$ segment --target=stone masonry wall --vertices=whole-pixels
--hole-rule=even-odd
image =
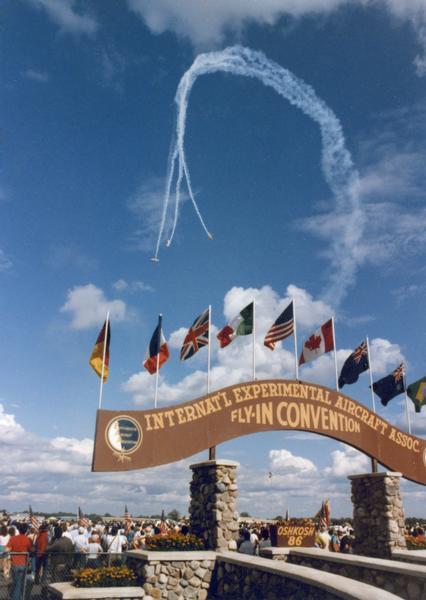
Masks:
[[[212,460],[192,465],[193,477],[190,485],[191,501],[189,509],[191,530],[196,535],[204,540],[207,549],[216,550],[228,550],[230,540],[236,540],[238,536],[238,516],[236,512],[236,499],[237,495],[236,472],[238,464],[233,461]]]
[[[390,558],[393,550],[406,548],[404,533],[404,513],[400,490],[400,473],[381,472],[350,476],[352,487],[352,499],[354,510],[354,519],[353,523],[355,536],[354,553],[367,556]]]

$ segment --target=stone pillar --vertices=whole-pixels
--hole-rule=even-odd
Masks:
[[[238,518],[235,508],[237,493],[236,470],[240,463],[227,460],[210,460],[189,466],[193,472],[192,480],[190,486],[191,499],[189,508],[191,529],[194,534],[205,540],[206,549],[217,550],[227,550],[231,540],[236,540],[238,536]]]
[[[405,524],[403,506],[400,491],[400,483],[401,473],[391,472],[379,472],[349,476],[352,487],[352,496],[354,520],[354,532],[355,536],[354,553],[367,556],[386,558],[390,558],[393,550],[406,548],[404,533]]]

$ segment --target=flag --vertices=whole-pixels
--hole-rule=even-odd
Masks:
[[[373,385],[373,391],[380,397],[382,405],[386,406],[391,399],[405,391],[404,376],[405,369],[404,364],[399,365],[392,373],[376,382]]]
[[[128,510],[127,505],[125,505],[124,517],[125,531],[126,534],[130,531],[132,522],[130,514]]]
[[[253,332],[253,321],[254,303],[252,302],[242,310],[237,317],[236,317],[217,334],[217,338],[221,348],[223,348],[230,344],[237,336],[248,335]]]
[[[102,369],[104,353],[104,347],[105,349],[105,357],[103,377],[103,382],[106,382],[109,374],[109,350],[111,334],[110,321],[106,320],[99,334],[89,360],[89,363],[96,373],[102,378]],[[107,333],[106,346],[105,343],[105,334],[106,328],[108,329]]]
[[[276,320],[267,333],[264,340],[264,345],[273,350],[275,349],[275,345],[277,341],[283,340],[294,333],[294,324],[293,303],[292,301]]]
[[[426,376],[407,386],[407,394],[413,402],[415,406],[415,412],[420,413],[422,407],[426,402]]]
[[[156,373],[157,369],[157,355],[158,357],[158,370],[169,359],[169,352],[167,344],[162,331],[162,317],[159,315],[159,322],[151,338],[150,343],[146,351],[143,366],[152,374]]]
[[[325,323],[304,342],[302,352],[299,359],[299,365],[309,362],[334,349],[334,340],[332,319],[331,319]]]
[[[34,529],[36,533],[38,533],[40,526],[40,524],[38,520],[34,515],[32,511],[32,507],[30,505],[29,508],[29,518],[30,526]]]
[[[88,528],[90,524],[89,519],[85,516],[84,515],[80,507],[78,507],[78,525],[85,528]]]
[[[328,528],[330,526],[331,520],[331,511],[330,502],[327,498],[327,500],[323,501],[321,507],[314,517],[315,519],[319,519],[319,523],[320,527],[323,526]]]
[[[338,382],[339,390],[346,384],[352,384],[356,382],[361,373],[369,369],[367,342],[363,341],[352,353],[346,360],[341,371]]]
[[[202,347],[208,345],[209,341],[209,309],[207,309],[199,316],[194,321],[185,338],[181,349],[180,358],[181,360],[185,360],[191,357]]]
[[[160,523],[159,527],[161,535],[162,534],[166,534],[168,529],[168,528],[165,516],[164,509],[162,511]]]

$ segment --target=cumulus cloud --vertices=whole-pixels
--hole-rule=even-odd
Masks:
[[[259,2],[255,0],[215,0],[215,2],[200,2],[196,0],[187,0],[179,2],[172,0],[127,0],[128,7],[144,21],[153,33],[160,34],[166,31],[173,31],[180,37],[189,39],[196,47],[205,49],[219,45],[228,33],[239,33],[249,24],[273,25],[283,17],[298,19],[305,16],[327,15],[341,7],[347,5],[347,0],[263,0]],[[426,75],[426,4],[425,0],[353,0],[352,4],[364,7],[382,5],[398,22],[411,24],[416,34],[422,52],[413,59],[418,76]]]
[[[280,471],[281,472],[295,472],[308,473],[317,471],[317,468],[311,460],[302,457],[293,455],[291,452],[285,449],[278,450],[270,450],[269,455],[271,469]]]
[[[62,31],[69,33],[76,34],[92,35],[98,30],[98,23],[94,17],[75,8],[77,4],[76,0],[27,0],[31,5],[40,10],[44,10],[52,22],[59,26]]]
[[[252,365],[252,336],[237,337],[230,346],[220,350],[215,339],[215,333],[240,312],[242,308],[254,299],[256,303],[256,375],[259,379],[274,378],[295,378],[294,342],[292,337],[278,344],[273,352],[264,346],[263,341],[264,335],[275,319],[293,298],[297,308],[298,340],[301,344],[304,335],[309,335],[333,315],[333,308],[323,301],[315,299],[307,291],[290,284],[282,297],[269,286],[258,288],[233,287],[224,296],[224,319],[212,326],[211,360],[212,364],[210,375],[211,389],[218,389],[233,383],[251,380],[253,376]],[[159,403],[166,404],[187,401],[206,393],[207,378],[206,367],[207,355],[206,350],[201,350],[184,366],[195,370],[178,381],[168,381],[161,371],[159,377]],[[404,359],[400,346],[382,338],[377,338],[370,341],[374,373],[380,374],[392,369]],[[301,368],[299,374],[300,379],[334,387],[335,383],[335,367],[333,353],[329,353]],[[154,396],[155,378],[143,369],[132,375],[122,386],[123,390],[131,394],[135,404],[151,406]],[[173,331],[168,340],[170,349],[179,351],[190,324],[188,324]],[[339,370],[353,349],[340,348],[336,354]]]
[[[84,286],[76,286],[67,292],[67,300],[59,311],[70,314],[71,318],[71,327],[78,330],[91,328],[97,326],[105,320],[108,311],[110,314],[110,318],[116,322],[123,321],[126,317],[126,304],[121,300],[108,300],[101,289],[92,284],[88,284]]]
[[[332,463],[331,467],[327,467],[323,470],[326,476],[339,478],[346,477],[349,475],[360,473],[365,473],[369,471],[369,459],[366,455],[351,447],[344,444],[342,444],[342,450],[336,450],[331,453]]]

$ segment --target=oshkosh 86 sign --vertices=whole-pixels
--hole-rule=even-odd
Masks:
[[[315,523],[310,520],[305,520],[295,519],[291,520],[285,521],[271,527],[271,544],[275,547],[313,547],[315,542],[316,528]]]

